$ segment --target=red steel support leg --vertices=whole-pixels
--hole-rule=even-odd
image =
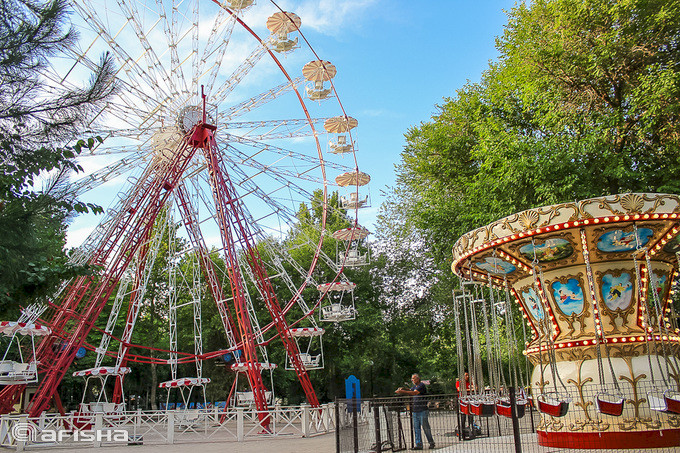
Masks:
[[[90,258],[89,264],[105,265],[106,269],[99,278],[89,276],[76,279],[66,291],[55,313],[47,323],[53,330],[53,334],[43,340],[36,355],[46,373],[42,378],[30,408],[30,416],[37,416],[46,409],[63,376],[75,357],[77,350],[81,347],[112,292],[137,251],[153,226],[155,219],[167,200],[170,190],[179,184],[181,176],[195,152],[185,140],[168,161],[154,161],[135,187],[135,191],[128,199],[126,206],[110,225],[105,235]],[[3,401],[14,396],[23,386],[7,386],[0,395]]]
[[[295,369],[308,401],[312,407],[318,407],[319,403],[305,367],[300,358],[298,346],[291,334],[288,326],[256,245],[256,241],[247,225],[245,213],[222,162],[220,156],[215,147],[209,146],[203,149],[208,163],[211,184],[218,215],[223,231],[223,236],[233,230],[242,248],[247,253],[247,261],[255,276],[258,289],[263,298],[275,324],[280,337]],[[234,260],[233,268],[238,269],[238,263]],[[236,250],[233,244],[229,244],[229,248]],[[253,388],[256,397],[265,397],[256,394]]]

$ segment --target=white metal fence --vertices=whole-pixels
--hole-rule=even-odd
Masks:
[[[334,431],[336,422],[333,402],[315,409],[307,405],[283,407],[278,406],[264,412],[243,408],[223,410],[219,408],[191,410],[122,412],[114,414],[96,413],[86,416],[47,414],[32,419],[24,415],[0,415],[0,447],[14,447],[18,451],[58,446],[67,447],[99,447],[103,446],[140,443],[149,444],[167,444],[196,442],[243,441],[249,438],[258,437],[294,436],[307,437]]]

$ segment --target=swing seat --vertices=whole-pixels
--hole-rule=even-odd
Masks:
[[[470,413],[470,406],[469,402],[461,400],[459,403],[460,408],[460,412],[465,415],[469,415]]]
[[[472,414],[482,417],[490,417],[495,415],[495,402],[477,400],[479,401],[474,401],[470,402],[470,410]]]
[[[676,394],[671,395],[669,390],[664,393],[664,398],[668,412],[676,414],[680,414],[680,394],[674,393]]]
[[[502,400],[498,400],[496,404],[496,412],[500,415],[508,418],[512,418],[511,409],[511,405],[509,401],[504,399]],[[517,418],[520,419],[525,415],[527,401],[516,401],[516,406]]]
[[[607,415],[614,416],[621,416],[623,411],[625,401],[623,397],[619,395],[612,395],[603,393],[596,396],[596,401],[597,407],[600,413]]]
[[[667,402],[664,394],[649,392],[647,395],[647,400],[649,404],[651,410],[662,412],[667,412],[668,408]]]
[[[0,385],[26,384],[38,382],[38,378],[37,365],[35,361],[29,363],[9,361],[4,361],[2,372],[0,372]]]
[[[14,361],[8,360],[3,360],[5,361],[0,361],[0,376],[2,375],[6,375],[13,371],[14,367]]]
[[[564,400],[555,400],[542,395],[537,398],[538,410],[541,412],[554,417],[561,417],[565,416],[568,412],[569,406],[569,402]]]

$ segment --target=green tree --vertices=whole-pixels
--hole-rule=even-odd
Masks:
[[[64,279],[87,270],[69,265],[64,249],[65,224],[73,213],[99,209],[95,206],[78,202],[66,193],[69,172],[82,170],[74,160],[81,148],[95,146],[97,140],[91,139],[67,146],[76,135],[84,132],[86,122],[93,112],[102,108],[104,100],[114,91],[112,63],[105,55],[86,88],[55,90],[39,75],[50,57],[64,52],[75,43],[76,35],[72,30],[65,30],[67,22],[66,1],[56,0],[44,4],[25,0],[11,0],[0,3],[0,229],[4,232],[0,242],[0,313],[16,309],[19,303],[26,303],[47,296]],[[41,188],[39,176],[50,171],[50,178],[45,178]]]
[[[432,336],[433,366],[440,371],[446,368],[442,358],[451,356],[451,321],[445,312],[437,318],[437,308],[451,303],[451,290],[458,286],[450,271],[452,245],[464,233],[515,212],[537,206],[630,191],[677,192],[680,188],[677,176],[680,166],[679,150],[680,40],[680,2],[676,0],[538,0],[520,3],[508,13],[508,24],[496,43],[500,56],[483,74],[479,83],[468,83],[441,104],[432,119],[413,127],[406,133],[406,145],[397,168],[397,184],[383,210],[379,229],[384,232],[383,243],[403,243],[401,250],[386,251],[390,273],[408,289],[409,276],[415,275],[425,290],[422,300],[434,322]]]
[[[395,192],[406,207],[409,219],[443,258],[457,238],[466,231],[506,215],[534,206],[628,191],[679,191],[676,175],[680,167],[678,152],[680,76],[680,1],[540,0],[512,8],[504,34],[496,41],[501,56],[483,75],[480,83],[469,83],[443,104],[432,120],[409,130],[401,164],[397,167],[400,191]]]

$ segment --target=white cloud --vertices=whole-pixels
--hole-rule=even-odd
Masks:
[[[292,8],[289,10],[299,15],[302,21],[302,30],[309,28],[326,35],[336,36],[346,31],[348,27],[352,27],[361,21],[363,14],[372,6],[377,4],[379,0],[347,0],[343,1],[331,0],[308,0],[300,2],[286,2],[282,4],[282,8]]]

